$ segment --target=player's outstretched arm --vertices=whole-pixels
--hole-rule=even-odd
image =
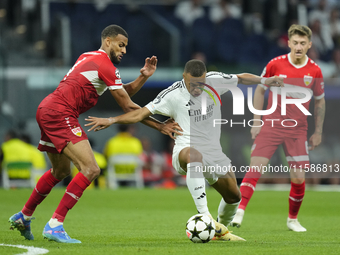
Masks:
[[[148,78],[152,76],[156,70],[158,61],[156,56],[152,56],[150,59],[149,57],[145,59],[145,64],[143,68],[140,71],[141,74],[139,76],[136,80],[127,84],[124,84],[124,87],[127,92],[129,95],[131,97],[138,92],[143,85],[144,85]]]
[[[152,114],[140,120],[142,123],[152,128],[153,128],[166,135],[169,135],[174,140],[173,133],[178,133],[178,130],[182,131],[182,130],[178,124],[179,123],[173,122],[161,122],[149,116]],[[133,102],[125,90],[126,89],[120,89],[116,90],[111,90],[110,92],[124,112],[128,112],[140,109],[141,107]]]
[[[116,117],[102,118],[94,117],[90,116],[84,120],[90,122],[84,125],[92,127],[87,131],[99,131],[108,127],[113,124],[131,124],[145,121],[153,114],[145,107],[144,107],[137,110],[131,111],[122,115]],[[175,133],[179,135],[182,135],[180,131],[183,131],[179,125],[172,119],[168,119],[163,123],[159,122],[162,127],[158,128],[157,130],[166,135],[168,135],[173,139],[175,139],[172,134]]]
[[[283,87],[284,86],[283,79],[282,77],[275,76],[268,78],[264,78],[253,74],[247,73],[244,73],[240,74],[235,75],[238,77],[239,81],[239,83],[246,85],[259,84],[264,84],[268,86],[281,87]]]
[[[314,134],[310,137],[309,142],[309,150],[313,150],[318,146],[319,146],[322,140],[323,124],[324,123],[325,111],[326,106],[325,105],[325,100],[324,98],[320,98],[322,99],[315,100],[314,112],[315,126],[315,130]]]
[[[131,124],[139,122],[153,114],[145,107],[144,107],[137,110],[128,112],[128,113],[116,117],[102,118],[95,117],[89,116],[88,118],[84,119],[90,123],[85,124],[85,126],[93,126],[87,131],[99,131],[108,127],[115,123],[120,124]]]

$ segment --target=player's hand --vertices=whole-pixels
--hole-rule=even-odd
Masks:
[[[148,77],[152,76],[156,69],[158,60],[156,56],[152,56],[150,59],[149,57],[145,59],[145,63],[144,67],[140,70],[140,73],[144,76]]]
[[[309,146],[308,148],[310,151],[315,149],[318,145],[319,146],[322,140],[322,134],[316,133],[315,133],[310,137],[309,142]]]
[[[274,77],[267,78],[265,82],[265,85],[276,87],[284,87],[284,83],[283,82],[284,78],[282,77],[276,76],[272,76]]]
[[[105,129],[114,123],[114,118],[100,118],[89,116],[89,117],[84,119],[89,122],[91,122],[84,125],[87,126],[93,126],[87,131],[91,131],[94,130],[95,132],[100,130]]]
[[[182,135],[183,130],[182,129],[177,122],[173,121],[175,120],[171,118],[169,118],[161,125],[160,132],[166,135],[168,135],[173,139],[177,139],[173,136],[173,132],[174,133],[178,135]]]
[[[253,140],[254,139],[255,139],[260,132],[261,128],[262,127],[252,127],[250,132]]]

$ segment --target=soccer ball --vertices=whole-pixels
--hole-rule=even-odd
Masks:
[[[215,224],[214,222],[209,216],[201,214],[197,214],[193,216],[187,221],[186,228],[186,233],[188,237],[192,242],[197,243],[206,243],[208,242],[214,237],[215,233]]]

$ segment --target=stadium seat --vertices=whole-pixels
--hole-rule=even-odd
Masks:
[[[236,62],[243,64],[254,64],[265,65],[266,63],[268,52],[268,43],[267,39],[264,35],[260,34],[252,34],[247,37],[243,45],[242,46],[242,50],[239,55],[238,61]]]
[[[191,31],[192,38],[191,36],[193,48],[191,49],[195,52],[203,52],[209,61],[212,57],[211,51],[213,47],[214,25],[209,18],[205,17],[194,20]]]
[[[97,50],[100,45],[96,44],[96,39],[98,39],[94,37],[95,32],[98,28],[95,26],[96,18],[97,20],[96,10],[93,4],[82,3],[72,6],[72,14],[70,18],[71,24],[71,31],[72,53],[72,58],[74,63],[78,57],[83,53],[89,51]]]
[[[31,162],[11,162],[3,165],[2,174],[2,185],[4,189],[15,188],[19,188],[23,187],[28,188],[34,188],[36,183],[36,176],[37,174],[33,167]],[[41,176],[41,172],[40,171],[39,176]]]
[[[219,24],[215,33],[214,37],[216,41],[215,42],[216,46],[213,48],[216,50],[215,54],[219,60],[228,63],[235,63],[239,54],[242,49],[241,46],[244,39],[244,28],[243,23],[241,20],[229,18],[226,18]]]
[[[134,182],[137,188],[144,188],[144,183],[142,173],[142,163],[138,156],[131,154],[118,154],[120,155],[115,155],[109,158],[107,170],[107,178],[108,188],[112,189],[116,189],[120,187],[120,182],[124,181],[125,182]]]
[[[127,48],[128,54],[125,55],[122,64],[126,65],[127,64],[131,66],[140,66],[144,64],[144,59],[153,55],[156,54],[154,50],[154,45],[156,42],[152,39],[155,35],[153,33],[155,29],[156,25],[146,15],[140,11],[128,13],[128,17],[129,17],[124,25],[124,28],[127,32],[129,36],[129,40]]]
[[[190,35],[190,29],[186,28],[182,20],[178,18],[173,15],[168,15],[166,18],[169,22],[177,28],[180,33],[180,38],[181,36],[180,43],[180,61],[184,63],[191,59],[191,51],[190,39],[188,35],[189,33]]]
[[[109,4],[105,9],[97,13],[97,17],[95,21],[96,26],[96,30],[94,36],[98,42],[97,45],[100,45],[100,41],[101,33],[102,30],[109,25],[115,24],[121,26],[125,29],[124,23],[127,18],[128,18],[128,14],[125,5],[113,4]]]
[[[284,55],[288,53],[289,53],[289,49],[285,49],[280,47],[275,43],[271,43],[269,47],[269,51],[268,58],[267,60],[269,61],[274,58],[278,56]]]

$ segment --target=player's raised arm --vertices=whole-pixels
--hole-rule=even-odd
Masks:
[[[138,92],[143,85],[144,85],[148,78],[152,76],[154,73],[157,67],[157,63],[158,61],[156,56],[152,56],[150,59],[149,57],[145,59],[145,63],[144,67],[140,70],[140,74],[141,73],[137,79],[132,82],[128,83],[129,84],[124,84],[124,87],[127,92],[129,95],[131,97]]]
[[[236,76],[238,77],[239,81],[239,83],[246,85],[259,84],[263,84],[269,86],[279,87],[283,87],[284,86],[283,79],[282,77],[275,76],[267,78],[262,77],[248,73],[243,73],[241,74],[237,74]]]

